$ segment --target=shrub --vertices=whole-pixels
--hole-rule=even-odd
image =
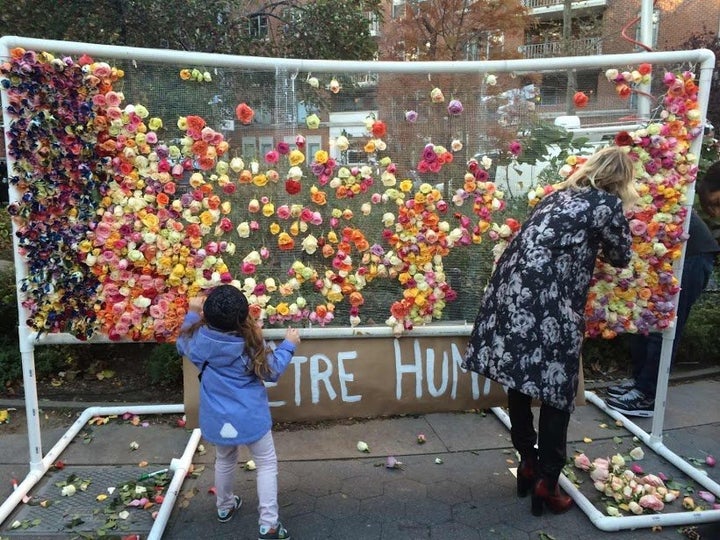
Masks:
[[[170,386],[181,385],[183,377],[182,366],[182,358],[177,352],[175,345],[170,343],[160,343],[153,346],[152,350],[147,358],[145,365],[145,369],[150,383],[154,385]]]

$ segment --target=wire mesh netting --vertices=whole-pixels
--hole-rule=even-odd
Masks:
[[[290,323],[310,326],[391,325],[398,331],[438,321],[471,322],[496,257],[537,200],[583,155],[606,143],[628,144],[636,155],[645,206],[636,212],[636,262],[622,274],[599,266],[588,310],[589,330],[597,335],[667,326],[672,318],[672,298],[678,287],[671,267],[680,254],[687,188],[696,172],[688,144],[702,132],[693,72],[686,66],[620,66],[609,74],[602,68],[583,70],[581,89],[570,97],[580,115],[564,114],[567,80],[555,73],[531,72],[457,73],[449,63],[445,73],[378,73],[369,62],[364,73],[311,72],[288,68],[209,67],[83,56],[71,57],[15,48],[2,66],[10,174],[18,250],[28,266],[22,285],[27,326],[39,332],[67,332],[84,339],[99,331],[112,339],[173,340],[191,297],[221,282],[235,281],[248,295],[253,313],[269,327]],[[619,143],[624,121],[637,121],[638,86],[653,73],[652,119]],[[557,119],[572,128],[569,132],[555,125]]]

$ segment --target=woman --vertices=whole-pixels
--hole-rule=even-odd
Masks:
[[[625,147],[607,147],[596,153],[538,204],[500,258],[481,301],[479,312],[471,335],[463,366],[507,387],[512,443],[520,455],[517,482],[518,496],[526,496],[532,487],[532,513],[540,516],[545,505],[555,514],[570,509],[573,500],[560,492],[556,482],[566,461],[567,428],[577,390],[580,354],[584,331],[584,310],[597,255],[614,266],[623,267],[629,265],[632,243],[624,208],[630,207],[638,197],[633,181],[634,165]],[[532,399],[541,401],[538,435],[533,427]]]

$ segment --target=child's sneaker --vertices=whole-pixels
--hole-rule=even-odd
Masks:
[[[260,532],[257,540],[290,540],[290,535],[288,531],[283,527],[282,523],[278,522],[278,524],[273,528],[268,528],[264,526],[260,528]]]
[[[234,498],[234,506],[229,509],[218,509],[217,514],[218,521],[224,523],[230,521],[232,518],[242,505],[242,500],[237,494]]]

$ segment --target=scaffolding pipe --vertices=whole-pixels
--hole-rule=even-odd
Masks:
[[[675,526],[680,525],[709,523],[720,520],[720,510],[688,511],[615,517],[606,515],[599,511],[594,504],[562,473],[558,482],[561,487],[587,516],[596,528],[606,532],[614,532],[627,529],[650,528],[657,526]],[[653,450],[685,472],[687,463],[659,443],[650,444],[648,435],[621,415],[607,408],[602,401],[591,392],[585,392],[586,399],[599,407],[614,418],[619,418],[626,422],[625,427],[640,438]],[[492,411],[505,426],[510,430],[511,424],[508,414],[500,407],[492,407]],[[701,482],[694,473],[693,478],[720,497],[720,486],[705,476],[706,483]],[[695,474],[700,472],[695,468]],[[680,468],[679,463],[685,465]],[[710,485],[714,485],[714,490]]]
[[[4,522],[10,514],[51,467],[88,421],[97,416],[121,415],[127,413],[142,415],[151,414],[171,414],[184,412],[184,404],[162,404],[160,405],[141,405],[107,406],[90,407],[84,410],[81,414],[46,455],[38,461],[31,463],[30,471],[9,497],[4,502],[0,507],[0,525]],[[37,401],[34,406],[37,415]],[[35,455],[31,448],[31,456]],[[40,437],[39,427],[37,436]],[[28,438],[33,439],[31,433]]]
[[[201,438],[201,432],[198,427],[192,431],[190,439],[181,458],[172,460],[170,466],[170,470],[173,471],[173,476],[152,527],[148,535],[147,540],[160,540],[169,520],[174,505],[179,495],[182,484],[190,471],[193,457]]]
[[[300,72],[324,72],[367,73],[370,68],[373,73],[397,73],[408,74],[447,73],[450,66],[454,73],[505,72],[538,72],[538,59],[439,62],[433,61],[406,62],[402,61],[366,61],[293,59],[245,56],[182,51],[92,44],[92,53],[99,57],[108,57],[131,61],[142,61],[211,67],[239,67],[274,71],[279,67]],[[703,62],[714,54],[705,48],[689,51],[666,51],[589,56],[544,58],[540,64],[542,72],[565,70],[631,65],[640,61],[651,63],[664,63]],[[89,51],[88,43],[28,38],[16,36],[5,36],[0,39],[0,48],[22,47],[62,54],[85,54]]]

